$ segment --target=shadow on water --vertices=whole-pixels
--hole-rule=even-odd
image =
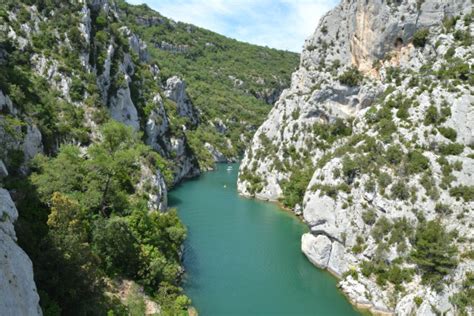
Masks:
[[[174,195],[169,195],[168,198],[168,203],[170,207],[179,207],[183,202],[183,200]]]

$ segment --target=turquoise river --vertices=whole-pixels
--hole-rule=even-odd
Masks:
[[[312,266],[300,251],[300,237],[307,229],[299,219],[273,204],[239,197],[236,188],[238,164],[232,164],[233,170],[227,170],[229,165],[219,165],[217,171],[207,173],[197,179],[185,182],[170,193],[170,206],[178,208],[180,216],[188,229],[188,237],[185,244],[184,261],[186,272],[184,283],[184,289],[201,316],[228,315],[288,315],[292,316],[305,315],[359,315],[337,288],[336,281],[331,275]]]

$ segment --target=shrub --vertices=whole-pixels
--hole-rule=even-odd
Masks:
[[[420,183],[426,191],[426,193],[431,199],[435,200],[439,198],[439,194],[434,178],[429,174],[427,173],[426,172],[420,180]]]
[[[388,234],[392,228],[392,223],[384,216],[382,216],[382,217],[378,219],[373,228],[371,232],[371,234],[375,240],[380,240]]]
[[[403,156],[403,152],[400,145],[393,145],[388,148],[386,152],[386,158],[388,162],[395,165],[399,164],[402,160]]]
[[[444,56],[445,59],[451,59],[455,54],[455,49],[454,47],[450,47],[446,52]]]
[[[377,216],[376,212],[374,209],[370,209],[362,213],[362,218],[365,224],[369,225],[373,225],[375,223]]]
[[[363,76],[360,71],[356,68],[352,67],[339,76],[339,80],[341,84],[346,85],[352,87],[356,86],[363,80]]]
[[[461,315],[468,315],[466,310],[468,307],[473,308],[474,306],[474,272],[467,272],[466,277],[463,282],[461,290],[457,293],[450,297],[450,301],[459,309]]]
[[[110,274],[118,273],[125,276],[133,277],[138,273],[139,257],[139,250],[137,242],[125,220],[117,217],[109,220],[108,222],[102,221],[98,222],[93,234],[94,246],[97,254],[102,260],[104,264],[104,269]]]
[[[435,211],[440,214],[446,215],[452,213],[451,209],[450,209],[449,205],[448,205],[441,203],[437,203],[435,207]]]
[[[439,127],[438,129],[441,134],[448,139],[452,141],[455,141],[457,137],[457,132],[453,128],[445,127]]]
[[[422,172],[429,169],[430,167],[430,162],[428,158],[424,156],[421,152],[420,152],[416,150],[411,152],[407,155],[408,159],[405,167],[408,174],[413,174]]]
[[[381,172],[378,177],[377,180],[380,187],[385,188],[392,183],[392,178],[388,173],[382,172]]]
[[[393,185],[391,189],[392,197],[393,199],[406,200],[410,197],[410,193],[407,187],[404,182],[400,181],[399,181]]]
[[[429,33],[429,30],[425,28],[423,28],[416,31],[413,37],[413,45],[416,47],[424,47],[427,41]]]
[[[474,186],[470,186],[460,185],[461,186],[453,187],[450,191],[450,195],[457,198],[458,199],[462,198],[463,200],[467,202],[474,201]]]
[[[464,145],[456,143],[451,143],[453,144],[440,144],[438,148],[439,153],[443,155],[457,155],[461,154],[464,150]]]
[[[440,118],[440,116],[438,110],[435,106],[431,105],[432,106],[429,106],[426,112],[424,120],[424,125],[428,126],[429,125],[436,124]]]
[[[397,127],[395,123],[390,119],[385,119],[385,118],[379,121],[378,130],[380,134],[381,138],[381,140],[385,143],[386,143],[390,142],[392,138],[391,135],[395,132],[397,131]]]
[[[351,184],[356,176],[360,170],[360,167],[356,161],[346,156],[345,156],[342,162],[343,166],[342,165],[342,170],[343,174],[346,178],[346,183]]]
[[[414,299],[415,305],[416,303],[417,307],[421,306],[421,305],[423,302],[423,298],[422,298],[418,296],[417,295]]]

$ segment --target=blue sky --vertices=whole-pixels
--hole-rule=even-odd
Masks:
[[[126,0],[130,3],[135,4],[145,3],[165,16],[178,21],[190,23],[242,41],[296,52],[300,52],[306,38],[313,33],[321,16],[337,4],[338,0]]]

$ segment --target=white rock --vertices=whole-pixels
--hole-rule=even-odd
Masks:
[[[13,227],[13,222],[18,218],[18,213],[15,206],[12,201],[9,192],[0,188],[0,290],[0,310],[2,315],[43,315],[39,303],[39,298],[34,281],[31,261],[22,249],[16,243],[16,236]]]
[[[183,80],[176,76],[173,76],[167,80],[165,90],[165,96],[176,103],[177,107],[178,114],[181,116],[186,117],[190,120],[191,124],[197,124],[199,121],[198,115],[187,95],[186,90],[186,84]]]
[[[3,161],[1,159],[0,162],[0,178],[7,177],[8,175],[8,171]]]
[[[137,110],[131,98],[130,91],[128,85],[125,87],[123,87],[118,90],[116,95],[111,97],[110,102],[109,111],[112,118],[127,125],[132,127],[136,131],[138,131],[140,127]]]
[[[327,268],[329,261],[332,247],[332,243],[330,239],[323,235],[314,236],[314,235],[310,233],[302,234],[301,243],[301,250],[313,264],[322,269]]]

